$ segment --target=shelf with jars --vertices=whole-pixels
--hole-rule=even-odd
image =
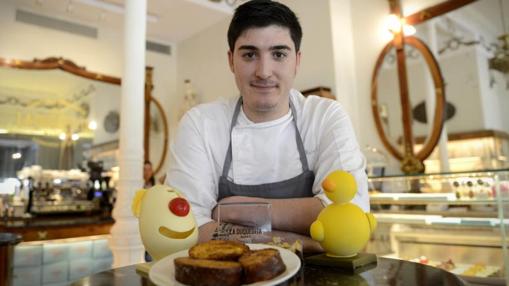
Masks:
[[[509,261],[507,250],[509,219],[509,169],[500,169],[469,172],[460,172],[374,177],[369,177],[369,186],[371,210],[378,222],[378,227],[366,250],[379,255],[393,257],[433,265],[463,276],[467,281],[479,283],[505,283],[505,278],[508,273]]]

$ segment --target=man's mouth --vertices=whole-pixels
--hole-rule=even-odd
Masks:
[[[184,239],[188,237],[194,232],[195,228],[194,226],[191,230],[190,230],[182,232],[175,231],[167,228],[163,226],[162,225],[159,229],[159,233],[169,238],[176,239]]]
[[[255,88],[260,89],[267,89],[276,88],[278,87],[277,83],[270,81],[271,82],[265,81],[254,81],[256,82],[251,82],[250,85]]]
[[[259,85],[253,84],[250,86],[257,88],[262,88],[266,89],[270,88],[274,88],[277,86],[273,85]]]

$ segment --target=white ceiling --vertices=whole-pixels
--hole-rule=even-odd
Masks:
[[[209,0],[147,0],[148,4],[148,13],[158,19],[157,21],[147,21],[147,39],[169,44],[179,42],[212,25],[231,16],[233,8],[228,5],[224,2],[216,2]],[[86,2],[104,2],[122,7],[125,0],[89,0],[85,1],[75,0],[6,0],[17,8],[36,13],[99,28],[106,27],[120,30],[123,26],[123,14],[86,4]]]

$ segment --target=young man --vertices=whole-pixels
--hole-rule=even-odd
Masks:
[[[219,202],[268,202],[272,204],[272,227],[279,235],[302,239],[305,250],[317,250],[320,246],[309,238],[309,227],[328,200],[321,189],[321,182],[329,172],[339,169],[352,173],[356,178],[359,190],[353,201],[365,210],[369,210],[366,175],[364,171],[365,160],[359,149],[349,118],[338,102],[313,96],[306,98],[292,87],[301,59],[300,45],[302,32],[298,19],[290,9],[282,4],[267,0],[254,0],[245,3],[237,8],[229,27],[228,34],[229,49],[228,58],[230,68],[235,78],[241,96],[230,100],[203,104],[191,109],[183,118],[171,149],[171,161],[166,182],[184,193],[190,202],[200,230],[200,241],[209,240],[217,226],[215,208]],[[235,221],[248,221],[256,215],[239,209]]]

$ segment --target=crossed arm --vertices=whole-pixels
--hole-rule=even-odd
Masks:
[[[280,199],[268,199],[255,197],[234,196],[223,199],[219,202],[226,203],[251,202],[267,202],[272,204],[272,235],[282,237],[290,241],[298,239],[302,241],[305,252],[317,252],[322,251],[320,245],[309,237],[309,228],[311,224],[316,218],[323,207],[322,204],[318,198],[302,198]],[[212,215],[213,221],[202,225],[199,229],[199,241],[205,241],[210,240],[217,226],[217,208],[214,208]],[[239,207],[237,210],[228,213],[232,214],[223,219],[234,222],[250,221],[252,217],[257,215],[250,210],[249,212]]]

